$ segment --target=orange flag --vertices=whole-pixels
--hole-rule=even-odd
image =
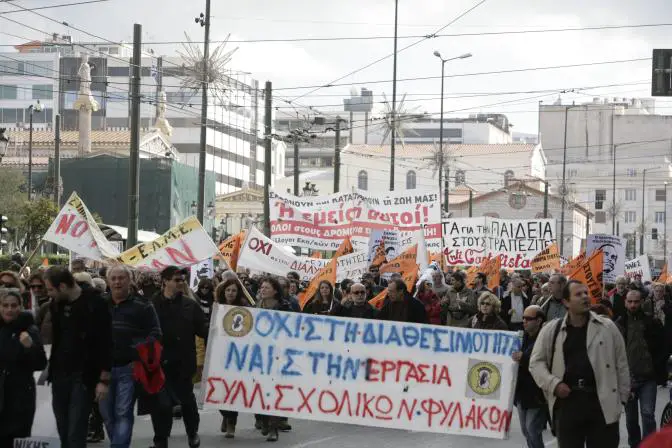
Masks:
[[[416,260],[418,247],[417,244],[409,248],[380,268],[380,273],[401,273],[402,275],[413,270],[417,271],[418,268]]]
[[[585,258],[585,252],[581,252],[578,256],[573,258],[566,263],[561,269],[561,273],[566,276],[574,271],[580,266],[581,266]]]
[[[429,263],[436,262],[437,262],[442,272],[445,272],[445,257],[443,253],[444,252],[439,252],[435,253],[430,253]]]
[[[669,277],[667,265],[667,263],[665,263],[661,271],[661,272],[660,276],[656,279],[656,282],[665,284],[667,281]]]
[[[593,304],[599,303],[602,298],[603,282],[602,284],[603,262],[604,253],[600,250],[597,250],[589,257],[577,268],[568,275],[569,279],[577,280],[587,286]]]
[[[531,263],[531,268],[533,273],[552,272],[560,269],[560,256],[557,243],[553,243],[535,256]]]
[[[236,272],[238,258],[241,246],[245,238],[245,232],[244,230],[228,238],[219,245],[219,249],[221,257],[232,271]]]
[[[42,261],[42,266],[47,267],[49,266],[49,263],[48,258],[44,258]]]
[[[336,258],[332,258],[330,262],[318,271],[314,277],[313,277],[303,293],[299,294],[299,304],[302,310],[307,302],[315,295],[319,288],[319,284],[323,281],[327,281],[333,286],[336,282]]]
[[[467,278],[466,282],[466,286],[469,288],[473,287],[474,281],[475,283],[476,276],[480,271],[480,267],[475,266],[471,266],[467,268],[466,273]]]
[[[341,244],[334,254],[334,257],[341,257],[341,256],[350,254],[354,252],[354,249],[351,242],[350,237],[346,237]]]
[[[418,275],[417,270],[412,270],[403,274],[402,273],[402,278],[409,292],[411,292],[418,279]],[[382,308],[386,298],[388,290],[386,288],[368,302],[379,310]]]
[[[487,287],[491,290],[493,290],[500,285],[501,275],[500,273],[501,269],[501,260],[499,256],[495,256],[489,260],[487,266],[482,271],[487,275],[488,281]]]
[[[380,266],[384,263],[386,262],[385,244],[383,239],[381,239],[380,243],[376,248],[375,254],[373,260],[372,260],[370,265],[376,267],[376,266]]]

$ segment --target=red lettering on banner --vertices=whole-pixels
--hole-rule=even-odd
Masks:
[[[155,270],[162,270],[168,266],[169,265],[167,265],[163,263],[158,260],[152,260],[151,265]]]
[[[366,419],[368,413],[370,417],[374,418],[374,415],[370,407],[372,402],[373,402],[376,397],[375,395],[368,398],[366,393],[364,393],[360,396],[363,400],[362,405],[362,417]]]
[[[260,252],[268,256],[273,246],[272,242],[267,242],[262,240],[258,238],[251,238],[248,243],[248,247],[252,250],[257,251],[255,252]]]
[[[446,425],[445,424],[449,417],[451,411],[453,407],[453,402],[450,402],[446,408],[446,406],[442,400],[441,400],[440,404],[442,409],[442,411],[444,414],[444,416],[440,423],[440,426]]]
[[[319,395],[318,403],[318,407],[321,412],[327,414],[334,413],[338,410],[339,406],[338,400],[335,394],[328,390],[322,390]],[[333,402],[333,409],[326,409],[325,398],[328,394]]]
[[[221,382],[222,380],[221,378],[215,377],[210,377],[206,379],[208,384],[209,389],[207,394],[206,397],[206,402],[216,404],[220,404],[221,402],[222,401],[214,400],[212,397],[214,394],[216,390],[215,382]]]
[[[307,409],[308,413],[312,414],[312,408],[310,405],[309,401],[311,397],[315,392],[316,390],[315,388],[311,389],[307,396],[301,387],[298,388],[298,389],[300,396],[300,398],[302,401],[301,405],[297,408],[297,412],[301,412],[301,411],[305,406]]]
[[[80,221],[71,229],[70,233],[72,237],[78,238],[82,236],[85,232],[89,230],[89,226],[87,222],[85,221]]]
[[[63,234],[67,233],[70,228],[76,217],[73,213],[68,215],[63,215],[59,221],[55,231],[56,234]]]
[[[397,419],[401,419],[402,413],[404,413],[408,421],[411,421],[413,417],[417,403],[417,399],[413,399],[412,405],[410,408],[406,399],[402,399],[400,405],[399,411],[397,415]]]
[[[190,247],[184,240],[178,242],[182,245],[183,252],[176,248],[166,247],[165,250],[167,254],[176,265],[190,265],[198,263],[199,260],[195,257]]]
[[[394,361],[384,360],[382,361],[370,358],[367,361],[367,381],[372,382],[383,382],[390,381],[407,383],[412,381],[421,384],[434,384],[439,385],[445,383],[448,387],[452,387],[452,381],[450,376],[448,367],[444,365],[417,364],[411,361],[400,360]]]
[[[352,406],[349,393],[346,389],[343,393],[342,400],[339,407],[337,411],[337,415],[341,415],[346,402],[347,400],[347,410],[348,416],[352,417],[353,415],[352,410]]]
[[[293,390],[295,386],[289,385],[286,386],[282,385],[276,385],[275,388],[278,396],[277,397],[274,406],[275,410],[289,412],[293,412],[295,408],[289,407],[281,407],[280,403],[284,397],[283,390]]]
[[[284,202],[280,201],[276,201],[275,205],[279,208],[279,218],[281,219],[286,217],[290,219],[294,217],[294,209],[291,207],[286,206]]]
[[[459,402],[455,404],[453,413],[448,423],[448,425],[452,427],[455,417],[459,417],[459,427],[462,428],[464,427],[464,423],[460,404]]]
[[[393,416],[389,415],[392,412],[393,406],[392,400],[388,396],[382,395],[376,399],[375,408],[378,413],[383,415],[377,415],[375,419],[382,420],[391,420]]]

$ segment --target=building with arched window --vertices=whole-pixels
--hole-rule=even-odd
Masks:
[[[407,172],[406,177],[406,189],[416,189],[417,180],[416,177],[416,172],[412,170],[411,170]]]
[[[366,170],[360,170],[357,177],[357,188],[361,190],[368,190],[368,174]]]

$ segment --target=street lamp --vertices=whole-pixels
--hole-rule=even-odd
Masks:
[[[33,112],[42,112],[42,105],[38,99],[35,105],[31,104],[28,108],[29,112],[29,146],[28,179],[28,199],[31,200],[32,198],[32,153],[33,131]]]
[[[441,60],[441,101],[440,112],[439,153],[439,165],[438,169],[439,185],[439,195],[441,191],[443,172],[444,157],[443,150],[443,131],[444,109],[443,105],[444,101],[444,84],[445,64],[446,62],[458,59],[466,59],[472,57],[472,53],[466,53],[456,57],[445,59],[443,58],[438,50],[435,50],[433,54]],[[446,178],[447,180],[444,186],[444,208],[446,212],[448,212],[449,206],[449,194],[450,180],[449,168],[447,168]]]
[[[194,215],[197,213],[198,209],[196,201],[192,201],[191,205],[190,206],[191,214]]]
[[[1,163],[4,156],[6,155],[8,147],[10,142],[9,137],[6,132],[6,128],[0,128],[0,163]]]
[[[667,261],[667,256],[668,258],[667,251],[667,189],[668,183],[666,180],[664,183],[664,238],[663,242],[664,250],[664,260]]]
[[[209,219],[213,219],[215,216],[215,206],[214,206],[212,201],[211,200],[208,204],[207,209],[207,216]]]

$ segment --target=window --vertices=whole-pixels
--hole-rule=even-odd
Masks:
[[[600,224],[605,224],[606,222],[606,212],[602,211],[596,211],[595,216],[595,223]]]
[[[655,223],[659,224],[660,223],[664,223],[665,219],[665,212],[655,212]]]
[[[17,99],[17,86],[15,85],[0,85],[0,99]]]
[[[601,210],[603,209],[603,205],[606,199],[606,191],[605,189],[595,190],[595,210]]]
[[[625,220],[624,218],[625,223],[635,223],[636,221],[636,212],[634,211],[626,211],[624,215]]]
[[[119,48],[117,47],[110,47],[109,52],[110,55],[118,55],[119,53]]]
[[[48,84],[43,85],[32,85],[32,99],[53,99],[53,86]]]
[[[413,170],[407,172],[406,177],[406,189],[416,189],[416,175],[415,171],[411,171]]]
[[[567,177],[571,178],[579,176],[578,175],[578,169],[568,169],[567,172]]]
[[[455,182],[456,186],[461,185],[465,185],[466,183],[466,175],[465,171],[461,170],[457,170],[455,176]]]
[[[363,190],[368,190],[368,174],[365,170],[361,170],[358,174],[358,189]]]
[[[655,190],[655,200],[658,201],[665,201],[666,197],[666,191],[663,189],[659,189]]]
[[[508,184],[513,180],[514,174],[514,172],[510,170],[507,170],[504,175],[504,183],[505,187],[510,185]]]
[[[637,190],[635,189],[626,189],[625,192],[625,200],[628,201],[636,201],[637,199]]]
[[[627,168],[626,171],[626,176],[631,177],[636,177],[637,175],[637,169],[633,168]]]
[[[626,255],[632,253],[634,253],[635,249],[635,242],[633,236],[633,234],[629,234],[627,233],[623,235],[623,237],[626,241]]]
[[[107,67],[108,76],[117,77],[126,77],[130,76],[130,70],[128,66],[118,67],[111,66],[113,67]]]
[[[651,231],[651,239],[654,240],[658,240],[658,229],[656,228],[652,228]]]

